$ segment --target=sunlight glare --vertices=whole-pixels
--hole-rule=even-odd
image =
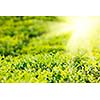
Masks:
[[[96,36],[97,36],[99,35],[95,35],[100,31],[99,25],[100,27],[100,17],[94,16],[66,16],[68,17],[63,17],[64,21],[62,22],[56,22],[51,25],[49,26],[51,26],[50,29],[52,32],[51,31],[51,36],[57,35],[68,34],[70,33],[71,35],[68,42],[66,43],[67,47],[66,45],[66,51],[68,51],[72,53],[77,53],[79,50],[86,51],[91,54],[93,45],[91,42],[91,40],[93,41]]]
[[[79,50],[77,49],[84,49],[88,51],[89,52],[91,52],[92,47],[91,46],[90,39],[93,33],[93,30],[96,24],[96,20],[93,19],[95,18],[89,17],[71,17],[70,19],[72,23],[73,29],[74,30],[72,35],[71,38],[68,43],[67,48],[68,49],[71,51],[76,52]]]

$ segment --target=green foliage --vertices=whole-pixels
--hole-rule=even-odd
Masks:
[[[38,83],[40,82],[47,83],[89,83],[100,82],[100,51],[99,47],[96,47],[96,43],[93,50],[92,51],[93,56],[89,56],[88,53],[83,50],[81,50],[75,55],[70,54],[66,49],[66,45],[68,41],[70,38],[70,33],[68,34],[63,34],[59,36],[53,36],[50,34],[46,34],[48,31],[49,26],[49,22],[53,23],[55,21],[59,21],[59,18],[54,16],[1,16],[0,19],[0,81],[1,83],[14,82],[31,82]]]

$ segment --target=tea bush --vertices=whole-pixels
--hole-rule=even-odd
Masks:
[[[43,83],[96,83],[100,82],[100,54],[99,56],[100,51],[99,46],[96,44],[99,44],[100,42],[94,43],[94,46],[92,52],[92,56],[91,56],[86,52],[83,50],[79,50],[79,52],[75,55],[73,55],[69,52],[68,52],[66,47],[67,43],[70,38],[70,33],[59,35],[61,36],[52,35],[48,33],[49,27],[49,23],[57,22],[60,20],[56,17],[52,16],[1,16],[0,19],[0,82],[3,83],[12,82],[10,83],[16,82],[20,83],[24,82]]]

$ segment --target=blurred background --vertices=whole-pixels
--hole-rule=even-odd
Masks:
[[[15,56],[22,54],[25,54],[30,53],[34,55],[41,52],[49,52],[50,50],[53,51],[61,50],[64,48],[60,47],[63,45],[61,45],[64,40],[65,39],[61,40],[61,36],[59,37],[52,37],[50,36],[56,33],[54,33],[50,34],[51,30],[50,27],[55,26],[52,24],[57,23],[63,21],[60,17],[54,16],[0,16],[0,54],[6,56],[10,55]],[[49,36],[46,34],[49,33]],[[56,45],[56,47],[53,46]],[[57,38],[59,39],[56,39]]]

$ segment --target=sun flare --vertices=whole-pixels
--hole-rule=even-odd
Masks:
[[[87,42],[88,38],[87,40],[89,34],[90,32],[89,31],[91,26],[91,22],[89,18],[79,17],[75,18],[72,19],[71,17],[72,24],[73,28],[73,30],[74,30],[71,38],[68,44],[68,48],[72,50],[74,49],[75,52],[78,48],[79,48],[83,46],[86,46],[86,41],[88,44],[88,40]]]
[[[94,40],[95,36],[99,36],[97,35],[96,35],[98,31],[98,28],[100,32],[100,30],[98,26],[100,26],[100,17],[94,16],[71,16],[73,17],[69,16],[67,17],[63,17],[64,21],[63,22],[53,23],[53,25],[51,25],[51,28],[54,36],[54,32],[57,35],[67,34],[68,32],[68,34],[71,33],[71,36],[67,44],[66,49],[67,51],[72,52],[77,52],[80,48],[81,50],[84,49],[86,51],[91,52],[93,44],[92,45],[91,40]]]
[[[70,17],[69,20],[70,20],[73,32],[71,37],[67,45],[67,49],[68,49],[73,52],[77,52],[79,49],[83,49],[89,52],[91,52],[92,48],[92,45],[90,40],[91,40],[92,37],[93,39],[92,35],[96,32],[95,28],[96,29],[98,21],[97,18],[93,17]]]

